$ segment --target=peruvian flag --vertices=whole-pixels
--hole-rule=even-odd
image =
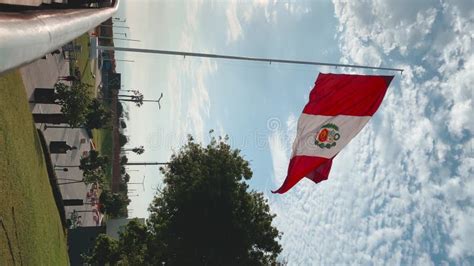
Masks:
[[[367,123],[379,107],[393,76],[350,75],[346,74],[319,74],[314,87],[310,94],[309,101],[298,121],[297,134],[292,149],[292,156],[289,164],[287,176],[281,187],[272,193],[285,193],[304,177],[308,178],[317,183],[327,179],[332,165],[332,161],[342,148],[346,146],[361,130]]]

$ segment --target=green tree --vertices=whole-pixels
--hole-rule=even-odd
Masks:
[[[85,119],[85,127],[90,129],[101,128],[105,127],[109,122],[111,117],[111,113],[109,109],[105,107],[102,101],[96,98],[94,98],[89,105],[86,112]]]
[[[56,96],[57,103],[61,105],[61,111],[65,116],[68,122],[71,127],[79,127],[83,125],[86,121],[87,108],[88,108],[91,102],[91,98],[88,91],[89,85],[82,83],[75,83],[71,86],[68,86],[63,83],[56,83],[54,87],[56,92]]]
[[[79,168],[83,171],[84,181],[87,184],[96,182],[102,183],[105,172],[106,167],[109,162],[107,156],[101,156],[97,150],[91,150],[87,156],[80,159],[80,163]]]
[[[126,122],[122,119],[120,121],[120,125],[122,129],[128,128],[127,127],[127,126]]]
[[[111,265],[115,265],[120,259],[120,255],[119,242],[116,240],[104,234],[101,234],[96,238],[94,247],[91,253],[87,255],[83,255],[85,262],[96,265],[106,265],[107,263]]]
[[[97,171],[88,172],[84,177],[82,180],[85,184],[91,184],[96,183],[102,185],[105,183],[105,178],[102,172],[95,170]]]
[[[119,143],[121,147],[122,147],[128,143],[128,137],[125,135],[121,133],[119,133]]]
[[[126,155],[122,155],[124,156],[121,156],[120,163],[120,165],[125,165],[128,161],[128,157]]]
[[[144,153],[145,151],[144,146],[138,146],[131,149],[129,147],[128,149],[124,149],[121,151],[128,152],[126,151],[131,151],[137,154],[138,155],[140,155]]]
[[[271,225],[275,215],[271,214],[268,204],[262,193],[250,191],[245,181],[252,177],[252,172],[247,161],[240,155],[240,151],[232,149],[225,141],[213,139],[210,144],[204,147],[196,143],[190,136],[188,142],[177,154],[173,154],[169,163],[163,170],[165,187],[154,199],[149,209],[150,213],[148,224],[151,232],[148,256],[148,261],[177,265],[266,265],[275,264],[277,256],[282,250],[278,240],[281,236],[277,229]]]
[[[112,217],[127,217],[127,207],[130,202],[130,200],[127,195],[120,193],[113,193],[106,189],[105,189],[100,193],[99,201],[101,206],[100,211],[108,214]]]
[[[142,104],[143,105],[144,98],[143,94],[136,90],[137,91],[133,91],[133,95],[118,95],[119,99],[119,101],[132,102],[134,102],[139,108]]]
[[[152,262],[145,261],[146,257],[149,234],[148,230],[145,224],[140,223],[137,219],[132,219],[125,227],[119,231],[119,241],[102,234],[96,238],[94,247],[91,253],[87,255],[83,255],[86,263],[102,265],[106,264],[115,265],[113,264],[124,265],[152,265]]]
[[[124,183],[128,183],[130,180],[131,176],[127,173],[126,173],[122,176],[122,180]]]
[[[125,226],[124,230],[119,232],[119,245],[121,254],[121,258],[124,265],[146,265],[146,258],[149,235],[149,233],[145,224],[140,223],[137,219],[133,219]]]

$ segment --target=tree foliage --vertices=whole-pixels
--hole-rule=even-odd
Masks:
[[[125,135],[121,133],[119,135],[119,143],[121,147],[122,147],[128,143],[128,137]]]
[[[122,155],[124,156],[121,156],[120,161],[120,165],[125,165],[128,161],[128,157],[126,155]]]
[[[149,235],[149,233],[145,224],[140,223],[137,219],[133,219],[128,223],[123,231],[119,232],[119,243],[121,254],[121,260],[124,265],[148,265],[152,263],[146,263],[147,254],[148,250],[147,250]]]
[[[139,155],[143,154],[145,151],[144,147],[142,146],[138,146],[140,147],[136,147],[132,149],[132,153],[133,152]]]
[[[88,91],[89,85],[82,83],[75,83],[71,86],[67,86],[66,84],[62,83],[56,83],[54,87],[56,92],[56,96],[57,103],[61,105],[61,111],[65,116],[68,121],[68,124],[72,127],[77,127],[81,126],[85,123],[86,119],[87,109],[91,102],[91,98]]]
[[[131,151],[137,154],[138,155],[140,155],[144,153],[145,151],[144,146],[139,146],[135,147],[130,149],[130,148],[123,149],[122,151],[127,152],[127,151]]]
[[[117,113],[118,117],[123,118],[124,116],[124,108],[123,104],[118,101],[117,104]]]
[[[130,200],[127,195],[120,193],[113,193],[105,188],[100,194],[99,201],[101,206],[100,210],[102,213],[106,213],[112,217],[127,217],[127,207],[130,202]]]
[[[104,234],[100,234],[95,240],[95,244],[91,254],[83,254],[85,262],[93,264],[104,265],[108,263],[114,266],[120,259],[120,254],[119,243],[117,240],[110,237]]]
[[[153,265],[145,261],[146,257],[149,234],[146,225],[141,223],[137,219],[133,219],[121,230],[119,232],[119,240],[116,240],[104,234],[99,235],[96,239],[94,247],[91,253],[84,256],[86,262],[95,265],[107,265],[105,264],[114,265],[116,264],[121,265]]]
[[[87,184],[98,182],[99,183],[103,183],[103,178],[107,165],[109,162],[107,156],[101,156],[97,150],[91,150],[87,156],[80,159],[80,164],[79,168],[83,171],[84,181]]]
[[[128,128],[127,127],[127,126],[126,122],[122,119],[120,121],[120,125],[122,129]]]
[[[277,229],[271,225],[274,217],[270,212],[268,204],[262,193],[250,191],[246,182],[253,176],[249,164],[240,154],[239,150],[234,150],[224,141],[213,139],[207,147],[196,143],[190,138],[187,144],[177,153],[172,156],[168,165],[163,170],[165,187],[157,193],[149,209],[150,215],[146,225],[130,222],[120,236],[118,248],[120,254],[118,264],[129,265],[281,265],[276,259],[281,250],[278,240],[281,236]],[[113,201],[123,201],[119,199],[120,195],[105,191],[101,194],[100,202],[104,204],[108,214],[112,212],[111,208],[119,209],[119,206],[114,206]]]
[[[85,116],[85,126],[90,129],[101,128],[105,127],[109,122],[111,117],[111,113],[109,109],[105,107],[102,101],[96,98],[94,98],[89,105]]]
[[[249,164],[240,154],[240,150],[234,150],[224,141],[213,139],[209,145],[204,147],[194,142],[191,137],[181,151],[172,156],[168,166],[163,169],[165,188],[156,196],[149,209],[150,215],[148,222],[152,236],[149,249],[154,251],[149,254],[149,260],[174,265],[192,265],[197,264],[220,265],[266,265],[276,263],[276,258],[281,251],[281,247],[277,241],[280,237],[278,230],[272,226],[272,221],[275,216],[271,214],[267,202],[262,193],[248,190],[248,186],[244,181],[251,179],[252,173]]]
[[[125,173],[122,177],[122,182],[127,183],[130,181],[131,176],[127,173]]]

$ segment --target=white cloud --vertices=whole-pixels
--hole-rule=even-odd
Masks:
[[[224,128],[221,122],[219,121],[217,121],[217,136],[224,137],[228,134],[227,133]]]
[[[281,131],[277,130],[272,133],[268,138],[268,142],[269,144],[272,161],[274,175],[275,183],[282,183],[286,175],[287,165],[289,160],[287,147],[285,141],[284,135]]]
[[[234,0],[229,2],[229,4],[226,10],[226,14],[228,25],[227,37],[227,41],[228,43],[237,41],[243,37],[243,32],[239,17],[238,18],[237,9],[237,2],[238,1]]]
[[[209,117],[210,103],[207,80],[217,69],[217,64],[208,59],[197,60],[190,58],[185,58],[182,60],[171,61],[169,69],[171,69],[168,75],[168,93],[171,99],[171,121],[175,121],[176,135],[172,137],[171,147],[178,148],[186,139],[186,137],[189,133],[199,141],[203,141],[206,130],[205,125],[205,119]],[[187,51],[193,51],[195,37],[201,16],[202,1],[190,1],[186,3],[186,23],[182,31],[178,50]]]
[[[280,119],[275,118],[271,118],[269,121],[268,128],[270,129],[271,133],[268,138],[269,147],[272,160],[273,170],[274,176],[274,180],[276,184],[281,184],[286,176],[288,163],[291,152],[291,147],[287,144],[293,140],[296,135],[297,122],[297,118],[294,114],[290,114],[287,119],[285,125],[284,123],[285,128],[282,128],[283,124],[281,123]]]
[[[301,5],[296,2],[285,2],[284,5],[285,8],[291,15],[296,16],[301,16],[305,14],[307,14],[311,12],[311,8],[306,6]]]
[[[288,15],[296,18],[300,18],[305,15],[308,15],[311,11],[310,2],[304,1],[303,2],[297,1],[281,1],[259,0],[251,1],[251,3],[244,1],[233,0],[229,1],[225,11],[227,20],[227,44],[244,39],[245,32],[244,28],[254,21],[251,21],[259,17],[264,17],[266,22],[274,25],[278,24],[279,16]]]
[[[474,32],[474,6],[464,1],[334,1],[335,14],[339,21],[340,48],[344,57],[340,61],[370,65],[388,65],[404,68],[403,75],[397,75],[379,111],[367,126],[336,158],[329,180],[316,185],[305,179],[284,195],[270,196],[272,210],[277,214],[276,224],[284,233],[283,238],[284,258],[288,259],[290,265],[337,265],[341,264],[438,265],[446,263],[464,265],[474,264],[474,181],[473,137],[474,133],[473,104],[474,65],[472,43]],[[288,160],[292,139],[282,142],[281,132],[269,138],[276,177],[281,176],[281,164]],[[278,178],[275,186],[282,184]]]

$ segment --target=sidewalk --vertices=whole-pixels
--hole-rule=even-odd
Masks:
[[[40,59],[32,63],[20,68],[28,99],[31,100],[35,88],[52,88],[60,76],[65,76],[69,75],[69,63],[63,59],[62,55],[52,55],[48,54],[45,59]],[[35,124],[42,131],[48,144],[51,141],[65,141],[68,145],[77,147],[77,150],[70,151],[66,154],[52,154],[51,158],[54,165],[79,165],[82,156],[84,152],[88,152],[90,149],[89,139],[87,133],[82,129],[70,129],[50,128],[45,130],[43,124]],[[87,186],[83,183],[78,183],[74,184],[62,185],[60,187],[63,199],[83,199],[85,204],[87,201],[87,192],[89,192],[91,186]],[[35,113],[59,113],[61,108],[57,105],[35,104],[30,104],[30,110]],[[82,171],[75,167],[71,167],[68,172],[60,171],[56,171],[58,178],[64,178],[82,180]],[[82,220],[82,226],[96,226],[93,212],[81,212]],[[65,209],[67,219],[73,210],[80,211],[92,211],[93,209],[91,205],[65,207]]]

